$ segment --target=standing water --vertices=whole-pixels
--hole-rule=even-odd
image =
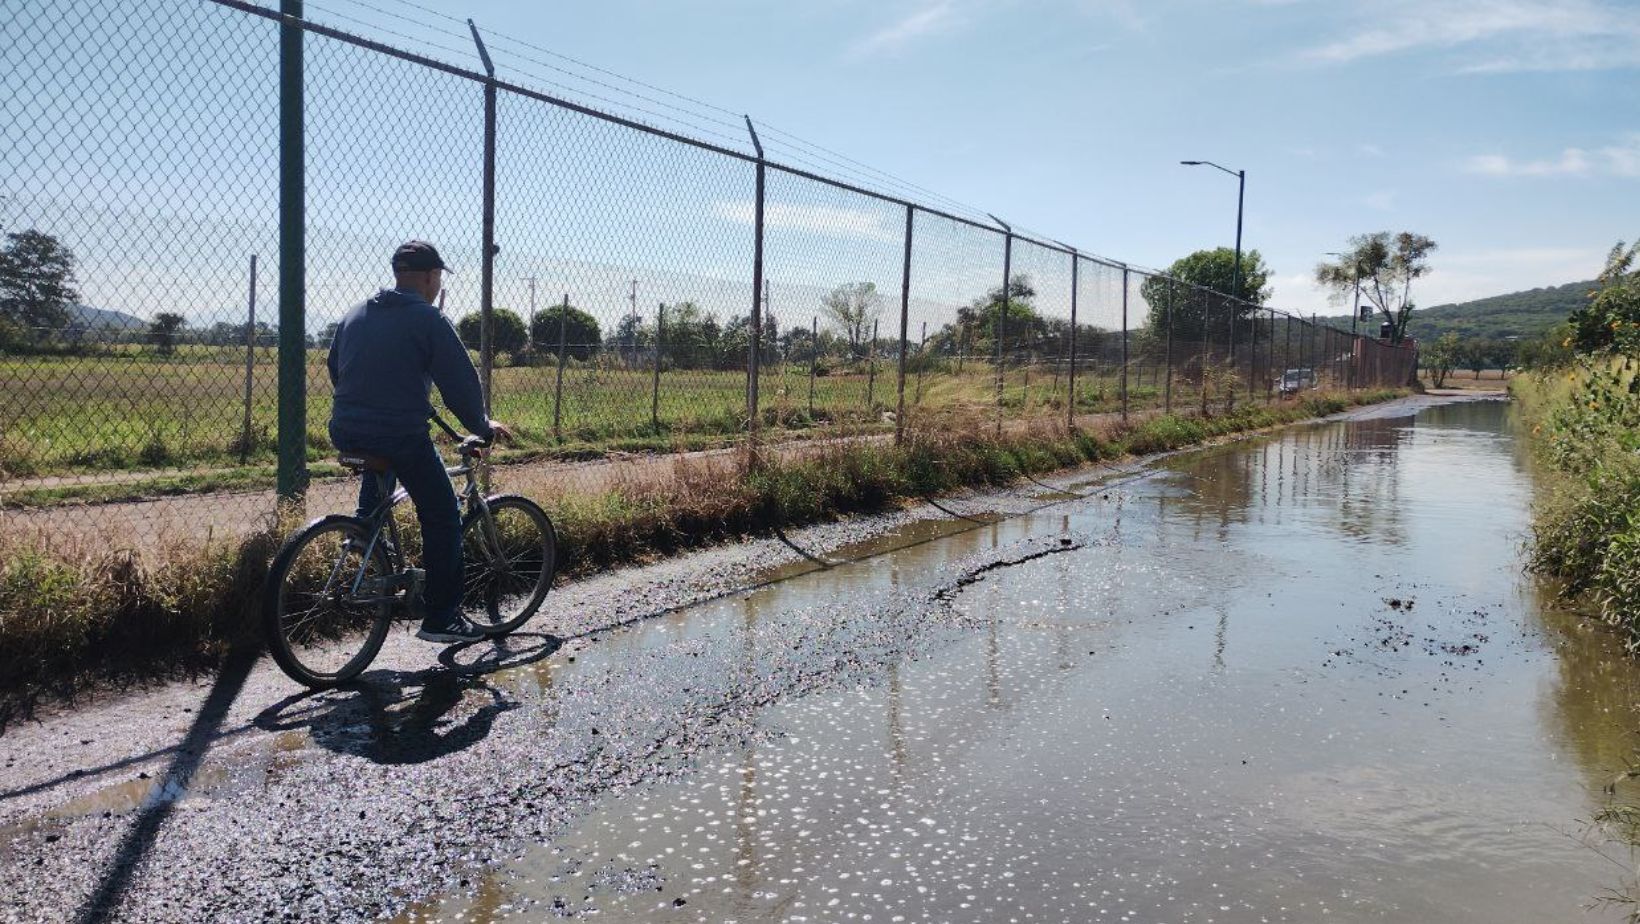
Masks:
[[[728,653],[752,644],[754,625],[842,596],[865,598],[914,581],[955,558],[1058,531],[1094,537],[1085,547],[992,572],[954,597],[972,626],[856,685],[774,703],[760,712],[751,745],[707,757],[671,781],[610,797],[561,838],[487,874],[474,891],[419,907],[408,918],[475,921],[594,912],[604,921],[1046,921],[1243,922],[1336,920],[1522,922],[1621,919],[1611,906],[1590,907],[1625,875],[1582,831],[1634,747],[1635,672],[1607,633],[1552,610],[1520,568],[1532,487],[1505,403],[1476,402],[1368,414],[1173,459],[1132,479],[1075,488],[1087,497],[778,585],[610,639],[567,669],[582,670],[686,639]]]

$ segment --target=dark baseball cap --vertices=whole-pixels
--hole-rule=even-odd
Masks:
[[[438,269],[452,272],[433,245],[425,241],[411,240],[399,246],[392,256],[391,265],[394,270],[427,271]]]

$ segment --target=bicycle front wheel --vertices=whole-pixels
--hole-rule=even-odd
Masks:
[[[280,667],[296,681],[316,689],[330,688],[354,678],[368,666],[381,647],[391,624],[391,600],[386,588],[393,571],[379,542],[366,557],[369,535],[364,524],[356,518],[338,515],[319,519],[289,538],[272,563],[264,599],[264,629],[271,654]]]
[[[503,495],[487,499],[488,515],[479,509],[469,513],[463,524],[464,592],[462,608],[464,617],[493,638],[516,630],[535,614],[548,592],[555,574],[557,550],[556,533],[546,513],[536,503],[518,495]]]

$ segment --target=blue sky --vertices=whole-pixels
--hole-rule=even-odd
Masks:
[[[502,77],[749,152],[740,113],[758,120],[771,157],[981,217],[985,213],[1107,258],[1158,268],[1195,249],[1233,243],[1237,184],[1231,176],[1178,161],[1207,159],[1248,173],[1245,241],[1274,268],[1275,306],[1299,314],[1331,310],[1310,281],[1315,263],[1359,232],[1408,229],[1432,236],[1441,246],[1413,298],[1425,306],[1593,277],[1612,243],[1640,236],[1640,16],[1634,0],[1155,0],[865,0],[522,3],[517,0],[307,0],[308,18],[477,69],[465,18],[478,21]],[[64,237],[78,257],[85,301],[142,315],[177,309],[199,322],[242,314],[248,255],[263,255],[262,298],[271,300],[276,226],[276,31],[270,22],[199,0],[23,0],[20,17],[0,19],[0,227],[37,227]],[[740,163],[505,94],[501,103],[498,304],[526,308],[532,278],[542,299],[566,294],[608,321],[624,313],[636,277],[640,313],[662,301],[695,300],[726,318],[747,310],[752,170]],[[405,237],[429,237],[468,270],[478,264],[479,85],[316,37],[308,42],[309,298],[316,326],[383,281],[385,253]],[[772,175],[769,204],[771,304],[802,324],[831,285],[863,278],[898,292],[903,218],[894,207]],[[936,327],[1000,275],[999,238],[931,221],[918,224],[912,297]],[[1015,257],[1044,286],[1043,311],[1068,311],[1064,258],[1022,247]],[[1120,324],[1120,274],[1089,270],[1084,315],[1109,328]],[[464,271],[451,284],[452,313],[476,307],[478,274]]]
[[[1195,248],[1233,243],[1236,182],[1215,170],[1177,166],[1180,159],[1207,159],[1248,172],[1245,245],[1260,248],[1276,272],[1276,304],[1307,309],[1321,302],[1308,280],[1314,263],[1358,231],[1412,229],[1436,238],[1435,270],[1414,298],[1427,305],[1591,277],[1614,241],[1640,235],[1640,8],[1607,0],[1384,0],[1350,3],[1315,0],[863,0],[546,3],[419,1],[429,12],[379,3],[408,15],[391,26],[403,36],[459,47],[455,39],[416,25],[454,26],[431,15],[472,16],[496,41],[501,74],[538,85],[544,78],[621,99],[508,53],[511,37],[767,122],[892,175],[1102,255],[1158,267]],[[318,0],[310,15],[367,32],[380,15],[349,0]],[[563,61],[514,44],[510,50],[574,70]]]

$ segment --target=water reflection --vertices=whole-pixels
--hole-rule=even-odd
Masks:
[[[779,653],[757,643],[759,631],[818,599],[869,599],[919,581],[951,559],[1031,533],[1088,532],[1110,540],[987,577],[958,598],[973,630],[863,681],[766,708],[751,741],[713,756],[687,777],[608,800],[562,839],[505,870],[505,892],[516,907],[582,906],[612,920],[765,921],[858,919],[1271,921],[1350,920],[1529,922],[1583,918],[1586,904],[1613,880],[1607,862],[1564,835],[1600,804],[1599,788],[1629,757],[1640,681],[1610,637],[1549,609],[1517,572],[1530,490],[1503,408],[1470,406],[1308,428],[1174,462],[1157,475],[1028,520],[996,524],[849,568],[820,572],[602,647],[605,660],[691,641],[726,646],[744,673]],[[436,916],[484,921],[477,902],[454,896]],[[563,857],[577,857],[605,872],[565,879]]]

